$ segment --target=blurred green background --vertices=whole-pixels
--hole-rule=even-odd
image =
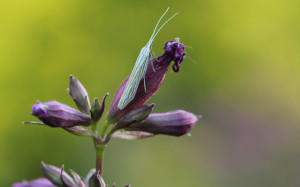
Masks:
[[[170,6],[167,18],[179,10],[180,14],[170,21],[158,35],[153,45],[156,55],[160,55],[165,42],[180,36],[180,41],[187,46],[187,57],[183,63],[179,73],[169,72],[159,92],[149,102],[157,103],[154,112],[165,112],[176,109],[182,109],[204,115],[191,132],[191,136],[178,138],[163,136],[137,141],[112,140],[105,154],[104,178],[108,184],[116,183],[118,187],[130,183],[133,187],[174,186],[200,187],[205,186],[229,187],[236,186],[300,186],[300,151],[299,147],[300,133],[300,73],[300,0],[254,0],[250,1],[228,0],[145,1],[59,0],[44,1],[32,0],[0,0],[0,85],[1,89],[0,162],[0,186],[10,186],[13,182],[32,179],[43,176],[40,166],[41,161],[58,166],[64,164],[67,170],[72,169],[84,176],[94,165],[94,152],[91,139],[76,137],[64,131],[43,126],[25,125],[20,122],[36,120],[30,113],[31,107],[38,99],[42,101],[56,100],[76,107],[66,91],[69,75],[73,74],[85,85],[91,98],[97,97],[102,98],[108,91],[107,109],[117,88],[130,72],[141,48],[146,44],[160,16]]]

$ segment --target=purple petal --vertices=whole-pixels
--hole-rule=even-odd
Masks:
[[[36,179],[31,181],[25,181],[20,183],[16,183],[11,186],[13,187],[58,187],[52,183],[52,182],[45,178],[38,178],[40,179]]]
[[[90,124],[90,118],[89,116],[82,113],[77,110],[66,105],[58,102],[56,101],[51,101],[43,103],[38,103],[34,105],[32,110],[32,114],[36,116],[47,125],[53,127],[63,127],[84,126],[89,126]]]
[[[160,113],[150,114],[150,116],[142,122],[134,124],[125,129],[131,131],[140,131],[152,133],[157,134],[163,134],[173,136],[181,136],[187,133],[192,129],[199,118],[193,114],[185,111],[183,110],[177,110],[165,113]]]
[[[36,103],[38,104],[34,104],[32,108],[32,114],[38,117],[42,117],[47,116],[48,112],[47,111],[47,106],[46,106],[39,102]]]

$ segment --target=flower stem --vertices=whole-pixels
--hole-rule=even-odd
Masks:
[[[105,133],[110,124],[111,123],[107,120],[104,125],[101,131],[100,137],[103,139],[105,135]]]
[[[100,176],[104,175],[103,174],[103,163],[104,153],[106,146],[107,145],[103,145],[103,144],[101,145],[95,145],[96,151],[96,171],[99,171]]]
[[[93,136],[94,145],[96,152],[96,171],[98,171],[101,177],[103,174],[103,164],[104,152],[107,146],[108,142],[110,138],[106,139],[108,140],[104,142],[103,139],[105,135],[105,133],[110,124],[108,121],[106,121],[102,129],[100,134],[100,138],[98,139],[94,137]],[[97,125],[93,123],[91,126],[93,131],[98,134],[97,129]]]

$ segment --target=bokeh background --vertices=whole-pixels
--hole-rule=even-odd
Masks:
[[[159,17],[170,6],[168,17],[179,10],[180,14],[167,24],[157,37],[153,46],[156,55],[161,54],[164,43],[177,37],[187,46],[187,57],[183,63],[179,73],[169,72],[159,92],[149,102],[157,103],[154,112],[165,112],[176,109],[181,109],[204,115],[194,128],[189,136],[178,138],[163,136],[137,141],[113,140],[108,147],[105,157],[104,178],[108,184],[116,183],[118,187],[130,183],[134,187],[151,187],[155,186],[190,187],[214,186],[219,187],[246,186],[300,186],[300,128],[299,124],[300,108],[300,0],[255,0],[247,1],[231,0],[141,1],[137,0],[115,1],[91,0],[53,0],[49,1],[27,0],[0,0],[0,100],[1,104],[0,147],[0,186],[10,186],[13,182],[32,179],[43,176],[40,166],[41,161],[58,166],[64,164],[66,169],[72,169],[84,176],[94,165],[94,152],[91,139],[76,137],[64,131],[43,126],[25,125],[20,122],[36,120],[30,113],[32,105],[38,100],[45,101],[56,100],[76,107],[66,91],[68,84],[68,76],[72,74],[81,80],[89,92],[91,99],[95,97],[101,98],[109,91],[108,107],[117,88],[130,72],[140,50],[147,42]]]

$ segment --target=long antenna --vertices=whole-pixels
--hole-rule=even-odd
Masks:
[[[168,11],[169,10],[169,6],[166,11],[164,13],[160,18],[158,22],[157,23],[152,35],[151,34],[150,41],[151,39],[155,33],[158,26],[161,20]]]
[[[149,40],[153,40],[159,32],[167,22],[168,22],[174,17],[178,14],[180,13],[178,12],[176,13],[163,24],[156,33],[153,37],[154,38]]]

